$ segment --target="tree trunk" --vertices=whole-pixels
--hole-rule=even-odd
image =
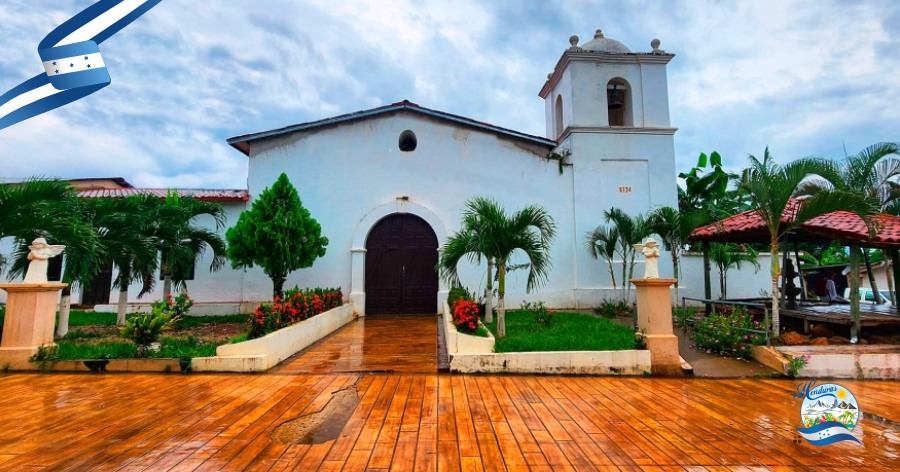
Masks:
[[[710,259],[710,244],[708,241],[704,241],[702,246],[703,254],[704,289],[704,299],[710,300],[712,294],[710,272],[711,274]],[[705,310],[706,315],[710,314],[711,305],[707,304],[706,303]]]
[[[497,333],[499,338],[503,338],[506,336],[505,321],[505,292],[506,260],[497,260],[498,270],[498,290]]]
[[[283,287],[286,280],[286,276],[276,275],[270,277],[273,283],[273,299],[276,297],[280,299],[283,298]]]
[[[898,309],[898,305],[900,305],[900,270],[897,268],[900,267],[900,252],[896,249],[890,249],[890,255],[893,269],[894,291],[893,293],[895,302],[895,309]]]
[[[676,280],[674,287],[674,301],[673,306],[678,306],[680,302],[679,293],[679,257],[673,249],[672,253],[673,265],[673,276]]]
[[[874,272],[872,269],[871,259],[867,248],[862,248],[862,252],[865,265],[867,272],[868,277],[873,294],[875,304],[882,304],[882,298],[878,290]]]
[[[797,272],[800,280],[801,288],[802,300],[806,301],[808,298],[808,289],[807,284],[805,278],[802,273],[801,269],[798,246],[796,243],[794,246],[794,252]]]
[[[778,281],[781,275],[781,271],[778,259],[779,253],[778,240],[773,240],[770,245],[771,257],[771,279],[772,293],[771,297],[772,305],[772,325],[774,337],[780,336],[780,302]]]
[[[725,271],[721,265],[719,265],[719,273],[720,291],[720,295],[719,299],[721,300],[725,299],[726,295],[725,280]]]
[[[896,306],[895,288],[894,279],[894,266],[892,260],[885,260],[886,268],[886,279],[888,288],[888,292],[890,296],[890,302]],[[885,253],[885,257],[889,255]]]
[[[124,289],[120,289],[118,300],[117,311],[117,325],[121,326],[125,324],[126,318],[128,295],[128,290],[127,285]]]
[[[69,327],[69,319],[71,304],[71,292],[70,285],[62,289],[59,307],[59,314],[56,332],[56,336],[60,338],[67,334]]]
[[[164,277],[163,292],[163,300],[167,300],[172,293],[172,276],[170,272],[166,272]]]
[[[491,258],[487,258],[487,278],[485,292],[485,323],[493,323],[493,292],[492,262]]]
[[[850,292],[850,303],[851,319],[852,323],[851,328],[851,343],[856,344],[860,335],[860,314],[859,291],[859,254],[860,250],[858,245],[854,244],[850,246],[850,264],[851,268],[849,284]]]

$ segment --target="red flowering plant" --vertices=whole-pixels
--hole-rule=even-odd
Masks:
[[[175,298],[170,293],[166,299],[154,302],[151,307],[151,311],[161,313],[169,316],[173,318],[180,318],[186,316],[194,303],[190,296],[186,292],[180,292]]]
[[[474,333],[478,329],[479,316],[478,318],[479,307],[473,300],[461,299],[456,302],[453,311],[453,318],[454,324],[460,332]]]
[[[260,337],[277,330],[286,327],[342,305],[343,301],[342,291],[338,288],[319,288],[303,290],[295,288],[284,291],[284,298],[276,297],[271,304],[263,303],[257,308],[249,319],[250,329],[248,333],[248,339]]]

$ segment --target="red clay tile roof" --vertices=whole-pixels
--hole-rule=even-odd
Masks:
[[[846,242],[855,241],[872,246],[900,246],[900,217],[887,214],[880,214],[869,216],[876,228],[875,237],[870,239],[867,227],[859,216],[847,211],[838,211],[810,219],[794,230],[792,240],[837,240]],[[769,242],[768,230],[756,210],[750,210],[696,229],[692,233],[690,239],[696,241],[727,242]],[[781,217],[782,222],[792,221],[800,200],[794,199],[787,206]]]
[[[171,189],[177,191],[180,196],[190,196],[205,201],[228,202],[241,202],[249,200],[249,191],[241,189]],[[87,198],[101,198],[105,197],[120,198],[132,195],[145,194],[154,195],[164,199],[169,189],[161,188],[121,188],[119,189],[98,189],[82,190],[77,192],[80,197]]]

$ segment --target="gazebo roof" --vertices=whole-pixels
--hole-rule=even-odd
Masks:
[[[846,243],[855,242],[868,247],[900,247],[900,217],[882,213],[869,216],[875,227],[875,236],[871,238],[866,224],[858,215],[845,211],[837,211],[808,220],[791,231],[788,238],[792,241],[827,241],[836,240]],[[695,229],[690,236],[690,241],[752,243],[770,243],[768,229],[756,210],[750,210]],[[781,217],[781,222],[786,223],[792,222],[802,201],[798,199],[792,199],[786,207]]]

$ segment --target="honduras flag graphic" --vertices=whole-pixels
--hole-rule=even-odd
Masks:
[[[98,48],[101,43],[135,20],[162,0],[100,0],[58,27],[46,36],[37,47],[45,71],[0,96],[0,130],[85,97],[110,84],[111,78]]]
[[[861,443],[858,439],[851,434],[847,428],[841,422],[833,421],[827,421],[808,428],[796,428],[800,435],[810,443],[816,446],[826,446],[840,441],[849,440]]]

